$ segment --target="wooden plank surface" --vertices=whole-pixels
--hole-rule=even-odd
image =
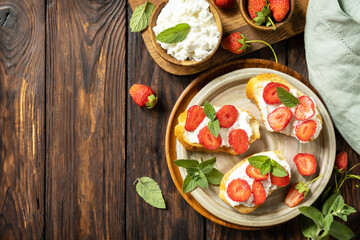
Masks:
[[[45,140],[44,130],[45,116],[45,54],[45,25],[44,0],[1,0],[0,5],[0,239],[39,239],[43,237],[44,229],[44,188]]]
[[[92,1],[50,0],[47,3],[47,76],[46,82],[47,98],[46,132],[47,140],[46,208],[46,239],[125,239],[125,213],[125,114],[126,38],[126,1]]]
[[[265,31],[257,30],[248,25],[242,17],[240,13],[239,1],[236,1],[236,5],[231,9],[219,9],[219,14],[221,18],[223,27],[223,36],[227,36],[230,32],[238,31],[242,33],[250,40],[260,39],[271,44],[278,42],[300,33],[304,30],[306,10],[308,2],[308,0],[295,0],[295,10],[293,15],[289,22],[281,28],[280,28],[275,31]],[[215,65],[237,58],[238,56],[224,50],[220,47],[212,57],[207,61],[205,63],[194,66],[181,66],[168,62],[161,57],[156,51],[150,40],[150,31],[147,29],[142,32],[142,34],[145,44],[150,54],[158,65],[164,70],[173,74],[180,75],[188,75],[198,73],[210,68]],[[267,46],[259,43],[251,44],[252,47],[247,49],[242,55],[250,53],[254,51]],[[133,10],[138,6],[145,2],[142,0],[129,0],[129,4]],[[152,0],[150,1],[156,5],[163,0]]]

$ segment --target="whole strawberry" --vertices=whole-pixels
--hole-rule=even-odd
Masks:
[[[149,87],[145,85],[139,84],[135,84],[130,88],[129,92],[131,96],[135,103],[141,107],[142,107],[146,106],[148,109],[152,109],[156,104],[158,100],[158,98],[155,94],[153,90]]]
[[[274,18],[277,22],[281,22],[285,17],[289,11],[290,7],[290,5],[289,0],[271,0],[269,1],[270,5],[270,9]]]
[[[343,151],[343,152],[338,153],[335,160],[335,169],[341,172],[345,171],[347,167],[348,161],[348,157],[347,153]]]
[[[266,0],[248,0],[248,2],[247,6],[249,15],[250,15],[251,19],[253,19],[258,16],[257,15],[256,13],[261,11],[266,4]]]
[[[214,4],[218,7],[223,8],[232,8],[234,6],[235,0],[214,0]]]

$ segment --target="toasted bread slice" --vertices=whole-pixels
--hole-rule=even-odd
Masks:
[[[203,151],[211,153],[218,152],[223,152],[228,153],[234,155],[239,154],[235,152],[232,147],[222,146],[214,150],[210,150],[203,147],[200,143],[196,143],[192,142],[188,139],[187,138],[184,133],[186,131],[185,128],[184,128],[187,116],[187,111],[186,111],[182,113],[181,113],[178,118],[178,125],[176,125],[175,130],[175,135],[180,143],[188,150],[191,151]],[[250,138],[249,143],[249,145],[256,140],[260,138],[259,126],[259,122],[249,113],[247,111],[240,108],[237,108],[238,111],[247,112],[250,116],[251,117],[250,121],[250,125],[253,130],[253,134]]]
[[[267,151],[269,152],[265,152],[259,153],[249,156],[238,163],[229,171],[224,175],[220,184],[220,188],[219,197],[226,203],[240,212],[246,214],[253,212],[253,211],[261,206],[261,204],[254,205],[253,207],[250,207],[240,204],[236,206],[232,206],[228,200],[226,198],[226,186],[230,176],[234,172],[238,169],[245,164],[249,164],[248,159],[249,158],[256,155],[264,155],[275,154],[275,155],[279,161],[284,163],[280,165],[286,165],[288,169],[287,170],[289,173],[289,177],[291,177],[291,174],[290,167],[287,162],[285,157],[282,153],[281,151]],[[276,189],[270,190],[269,188],[269,192],[267,196],[267,197],[274,191],[280,187],[276,187]],[[270,181],[270,175],[268,180]],[[245,168],[244,166],[244,170],[245,172]]]
[[[269,131],[274,132],[274,131],[269,125],[267,119],[269,112],[267,113],[264,112],[263,108],[262,110],[260,101],[263,101],[262,93],[264,88],[268,82],[275,82],[283,84],[289,87],[290,91],[296,91],[298,97],[305,95],[305,94],[297,89],[292,85],[284,79],[276,74],[264,73],[250,79],[246,87],[246,94],[248,98],[255,102],[261,113],[261,118],[264,125]],[[315,115],[311,119],[316,121],[319,126],[320,124],[320,131],[322,128],[322,119],[314,101],[315,107]],[[316,139],[320,132],[316,132],[314,136],[305,142],[310,142]],[[278,132],[286,135],[294,137],[296,138],[296,136],[285,131]],[[266,104],[264,101],[262,104]],[[289,125],[293,123],[291,121]]]

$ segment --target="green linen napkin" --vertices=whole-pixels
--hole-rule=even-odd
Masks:
[[[344,138],[355,151],[360,155],[360,2],[353,0],[310,0],[308,5],[305,30],[305,49],[310,81],[320,94],[325,102],[335,125]]]

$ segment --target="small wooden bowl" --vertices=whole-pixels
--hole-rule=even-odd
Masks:
[[[272,25],[267,27],[264,25],[256,25],[254,21],[253,21],[248,13],[247,8],[247,4],[248,0],[240,0],[240,11],[243,18],[247,23],[247,24],[256,29],[266,31],[273,31],[272,26]],[[278,29],[285,25],[290,19],[294,12],[295,6],[295,1],[293,0],[289,0],[290,4],[290,9],[286,17],[284,18],[282,22],[275,22],[275,19],[274,21],[276,28],[277,29]]]
[[[217,25],[218,30],[220,34],[218,43],[216,47],[212,53],[206,58],[200,61],[191,60],[180,61],[171,56],[172,55],[167,54],[167,50],[163,49],[156,39],[156,36],[153,30],[153,27],[156,26],[156,23],[158,16],[163,8],[168,2],[167,0],[158,4],[158,5],[153,12],[149,23],[150,37],[152,43],[155,49],[160,56],[167,61],[177,65],[188,66],[192,66],[197,65],[203,63],[212,57],[213,54],[215,53],[219,46],[221,42],[223,30],[222,32],[222,25],[221,20],[216,8],[211,1],[207,1],[210,5],[210,10],[214,17]]]

